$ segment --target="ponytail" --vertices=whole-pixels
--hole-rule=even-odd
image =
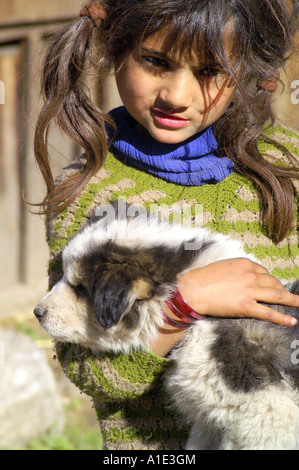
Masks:
[[[82,73],[88,62],[94,36],[101,34],[88,17],[82,17],[69,25],[54,36],[45,60],[42,77],[42,90],[45,102],[38,120],[35,133],[34,149],[37,162],[47,187],[47,194],[40,206],[44,207],[39,213],[57,212],[66,207],[80,192],[94,173],[96,173],[103,164],[108,150],[105,126],[106,121],[113,125],[110,119],[89,99],[82,86]],[[71,176],[66,182],[55,188],[48,152],[48,134],[50,125],[54,120],[59,128],[64,132],[85,151],[86,161],[83,168]]]

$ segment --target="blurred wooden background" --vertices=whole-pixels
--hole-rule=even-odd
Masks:
[[[30,213],[30,209],[23,201],[21,195],[23,190],[28,200],[34,202],[40,201],[44,192],[44,186],[34,160],[33,149],[33,136],[37,115],[41,104],[39,94],[39,75],[42,52],[46,38],[62,24],[77,16],[83,2],[82,0],[52,0],[48,2],[41,0],[1,0],[0,5],[0,141],[0,212],[1,216],[0,235],[1,256],[0,269],[0,317],[25,308],[34,303],[37,297],[47,289],[47,268],[48,250],[46,245],[43,219]],[[54,161],[60,155],[67,155],[65,162],[73,157],[75,150],[73,145],[63,139],[57,133],[53,138],[53,146],[57,149],[53,154]]]

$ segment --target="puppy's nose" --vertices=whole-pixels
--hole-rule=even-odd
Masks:
[[[35,316],[36,316],[38,320],[39,319],[47,312],[47,309],[44,307],[40,305],[37,305],[34,310],[33,312]]]

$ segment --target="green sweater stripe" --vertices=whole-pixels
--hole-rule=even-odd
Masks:
[[[116,355],[108,355],[108,360],[111,365],[117,372],[119,376],[127,380],[132,383],[152,384],[157,376],[159,374],[164,371],[169,364],[169,362],[153,353],[145,351],[132,352],[126,356],[122,354]]]
[[[171,440],[178,440],[182,441],[187,437],[187,433],[176,427],[174,427],[170,430],[160,428],[153,431],[151,428],[145,428],[137,430],[133,428],[128,428],[124,430],[121,430],[115,427],[109,430],[110,431],[103,430],[103,436],[104,440],[116,443],[123,442],[130,443],[134,445],[134,441],[139,441],[141,440],[149,446],[151,442],[160,443],[166,443],[170,438],[170,431],[171,433]]]
[[[299,279],[299,266],[296,266],[292,269],[287,267],[282,269],[276,267],[272,270],[271,274],[282,280],[287,280],[297,278],[295,279]]]
[[[70,379],[80,388],[84,385],[87,394],[90,387],[97,391],[93,396],[98,400],[103,400],[104,397],[111,396],[120,401],[136,398],[144,394],[144,389],[138,386],[138,384],[152,386],[158,376],[169,367],[170,361],[151,352],[143,351],[133,352],[127,355],[120,354],[116,355],[112,354],[106,354],[105,357],[108,369],[114,371],[113,374],[127,380],[128,384],[136,384],[135,388],[123,386],[121,389],[116,387],[112,379],[108,378],[103,369],[99,369],[97,357],[93,355],[91,351],[87,350],[84,351],[84,367],[79,374],[77,359],[77,346],[67,345],[67,347],[60,346],[59,357],[61,363],[67,362]]]

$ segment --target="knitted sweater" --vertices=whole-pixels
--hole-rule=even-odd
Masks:
[[[187,205],[193,210],[196,204],[203,204],[203,225],[215,231],[224,233],[243,242],[248,253],[253,253],[257,259],[275,275],[284,279],[299,278],[299,238],[298,229],[294,228],[286,239],[275,246],[267,236],[260,222],[260,205],[257,198],[256,188],[246,178],[234,172],[219,183],[187,187],[165,181],[121,162],[109,153],[104,167],[95,175],[80,196],[66,209],[47,222],[47,234],[51,257],[49,265],[50,287],[62,276],[61,251],[67,242],[86,222],[93,214],[98,205],[116,199],[120,196],[125,197],[127,203],[142,204],[148,209],[150,204],[157,204],[161,213],[166,204],[172,215]],[[133,352],[127,355],[100,354],[95,355],[80,346],[58,343],[57,348],[58,358],[65,372],[72,382],[93,399],[104,439],[106,449],[165,449],[169,450],[182,449],[186,440],[187,430],[182,422],[169,408],[163,392],[163,376],[171,362],[166,358],[162,358],[149,351]],[[294,132],[281,127],[277,127],[270,132],[293,153],[299,157],[299,136]],[[280,150],[262,140],[260,140],[260,151],[283,158]],[[65,169],[60,176],[59,180],[67,178],[80,165],[80,161]]]

